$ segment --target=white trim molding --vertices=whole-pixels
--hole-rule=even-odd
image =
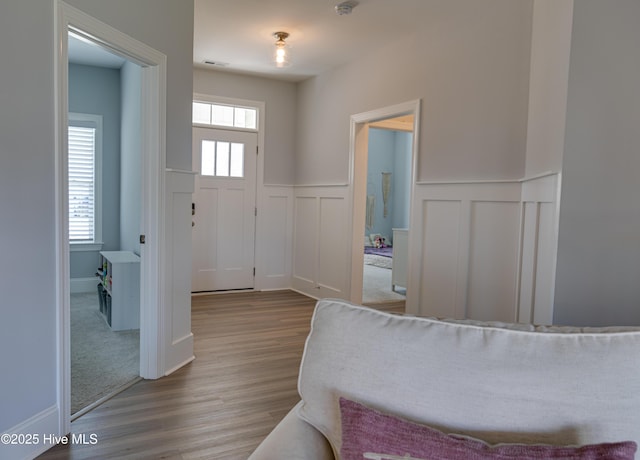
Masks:
[[[56,406],[51,406],[19,424],[3,431],[3,436],[9,436],[8,440],[11,441],[11,436],[15,437],[16,443],[4,442],[0,443],[0,458],[5,459],[22,459],[26,460],[35,458],[57,444],[61,437],[68,433],[58,433],[59,408]]]

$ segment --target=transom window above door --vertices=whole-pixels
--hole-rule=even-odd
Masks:
[[[202,140],[201,151],[201,175],[207,176],[226,177],[235,177],[239,178],[244,177],[244,144],[231,142],[207,140]]]
[[[199,124],[257,130],[257,109],[237,106],[199,102],[194,101],[193,105],[192,120],[193,124]]]

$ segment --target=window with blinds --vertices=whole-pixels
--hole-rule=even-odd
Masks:
[[[101,165],[100,156],[100,149],[102,120],[100,116],[84,114],[70,114],[68,132],[68,192],[69,214],[69,243],[95,243],[101,241],[100,222],[100,169]]]

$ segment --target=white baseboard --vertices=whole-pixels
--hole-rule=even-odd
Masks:
[[[15,437],[16,443],[0,443],[0,459],[18,459],[31,460],[56,445],[62,434],[58,432],[58,424],[59,416],[57,406],[54,405],[13,427],[5,431],[2,436]]]
[[[90,277],[86,278],[74,278],[70,279],[70,293],[92,293],[97,292],[97,286],[99,282],[98,278],[94,277]]]

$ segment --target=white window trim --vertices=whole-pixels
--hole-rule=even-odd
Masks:
[[[68,122],[69,126],[90,126],[96,129],[95,133],[94,172],[95,176],[94,181],[95,192],[94,201],[94,242],[89,242],[83,241],[79,242],[69,241],[71,252],[90,251],[101,251],[103,246],[102,233],[102,156],[103,134],[103,115],[69,112],[68,117]]]

